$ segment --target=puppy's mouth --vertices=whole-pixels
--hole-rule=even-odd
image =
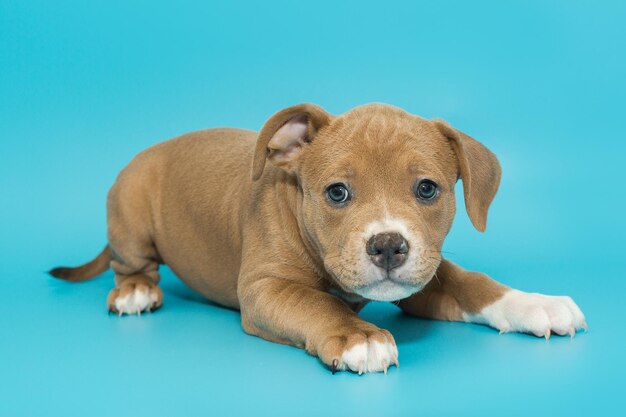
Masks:
[[[383,279],[355,288],[353,291],[357,294],[367,299],[375,301],[388,301],[386,302],[397,301],[406,298],[419,291],[423,288],[423,285],[416,283],[408,283],[394,278],[389,276],[389,275]]]
[[[379,270],[374,274],[370,271],[361,273],[364,275],[369,275],[369,279],[349,283],[352,279],[347,279],[338,274],[332,268],[328,268],[329,274],[334,282],[341,290],[347,294],[353,294],[369,300],[391,302],[404,299],[421,290],[429,280],[414,280],[420,274],[417,272],[412,274],[404,271],[400,276],[396,270],[386,271]],[[411,276],[413,279],[406,278]]]

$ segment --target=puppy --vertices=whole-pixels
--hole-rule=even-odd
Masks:
[[[166,263],[186,284],[210,300],[240,310],[244,331],[274,342],[297,346],[316,356],[333,371],[378,372],[398,363],[398,351],[392,334],[360,318],[357,312],[371,300],[396,302],[403,311],[413,316],[487,324],[503,332],[525,332],[548,338],[553,333],[573,336],[577,330],[586,328],[585,316],[571,298],[527,293],[506,287],[481,273],[467,271],[441,257],[441,248],[455,215],[455,182],[462,179],[466,210],[476,230],[485,231],[488,210],[500,182],[500,167],[495,155],[478,142],[440,120],[426,120],[385,104],[369,104],[335,117],[313,104],[301,104],[282,110],[268,120],[259,133],[236,129],[211,129],[187,134],[142,151],[119,175],[108,195],[108,245],[93,261],[76,268],[53,268],[51,275],[70,281],[83,281],[112,267],[116,282],[107,299],[108,310],[120,314],[139,314],[162,306],[158,267]]]

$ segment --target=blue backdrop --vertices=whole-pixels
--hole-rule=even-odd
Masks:
[[[625,236],[623,172],[626,152],[623,122],[626,91],[626,2],[478,1],[293,2],[164,1],[0,1],[0,416],[13,416],[338,415],[608,415],[623,409],[624,356]],[[179,134],[206,127],[235,126],[257,130],[274,111],[304,101],[317,103],[336,114],[372,100],[389,103],[426,117],[442,117],[489,146],[500,158],[504,177],[485,234],[474,232],[461,206],[445,248],[452,260],[526,291],[572,295],[586,314],[590,331],[573,339],[554,337],[548,342],[528,335],[503,334],[483,326],[410,319],[385,303],[368,306],[362,316],[394,332],[399,346],[401,367],[383,375],[332,374],[317,361],[299,350],[244,335],[237,313],[206,303],[166,271],[164,275],[165,306],[157,314],[120,318],[106,315],[105,302],[113,274],[76,286],[48,278],[44,271],[59,264],[77,264],[93,258],[106,242],[105,196],[119,170],[141,149]]]

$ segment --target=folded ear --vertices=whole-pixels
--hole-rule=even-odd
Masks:
[[[252,179],[257,180],[261,177],[267,158],[275,165],[288,170],[293,167],[293,163],[298,157],[305,146],[313,140],[320,128],[329,123],[331,115],[318,106],[306,103],[290,107],[280,111],[272,116],[265,124],[259,133],[253,158]]]
[[[433,120],[434,124],[441,133],[449,139],[457,156],[459,175],[463,183],[465,204],[467,212],[472,223],[477,230],[483,232],[486,227],[488,209],[497,191],[500,182],[501,174],[500,166],[496,156],[480,143],[467,135],[455,129],[442,120]]]

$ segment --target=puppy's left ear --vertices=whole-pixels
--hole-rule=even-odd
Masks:
[[[252,179],[256,181],[261,177],[267,159],[277,166],[288,171],[292,169],[296,160],[305,146],[313,140],[319,129],[330,122],[331,115],[317,105],[305,103],[284,109],[275,114],[265,123],[258,136],[253,160]]]
[[[459,175],[463,182],[465,205],[471,221],[476,229],[483,232],[486,227],[488,209],[498,189],[501,177],[501,169],[496,156],[480,143],[467,135],[452,127],[443,120],[434,120],[433,122],[439,131],[449,139],[457,156]]]

